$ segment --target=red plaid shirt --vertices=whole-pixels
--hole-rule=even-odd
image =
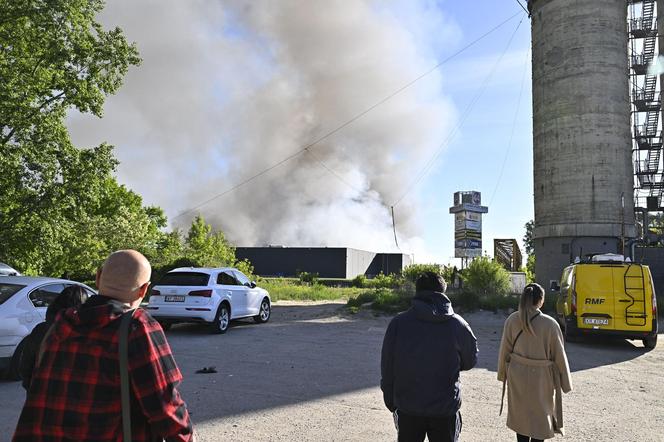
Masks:
[[[34,371],[27,397],[13,438],[15,442],[42,442],[70,441],[119,442],[123,440],[122,431],[120,381],[118,347],[120,318],[125,308],[122,304],[104,296],[94,296],[79,309],[70,309],[58,317],[53,328],[44,341],[44,351],[41,363]],[[131,384],[132,442],[150,441],[157,437],[170,441],[188,442],[193,440],[193,431],[187,409],[176,388],[182,378],[160,325],[145,310],[139,309],[134,313],[130,328],[128,347],[129,376]]]

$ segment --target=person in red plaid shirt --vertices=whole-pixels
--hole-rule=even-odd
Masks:
[[[118,351],[120,318],[127,310],[137,308],[148,290],[151,271],[150,264],[142,254],[132,250],[121,250],[109,256],[96,278],[99,295],[93,296],[79,308],[73,308],[60,313],[44,341],[14,436],[12,441],[49,442],[67,441],[88,442],[122,442],[122,411]],[[182,377],[161,327],[146,311],[139,308],[134,312],[129,331],[128,358],[131,398],[132,442],[160,440],[184,442],[193,441],[193,429],[186,406],[177,389]]]

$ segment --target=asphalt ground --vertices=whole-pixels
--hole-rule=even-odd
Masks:
[[[395,441],[396,435],[391,415],[384,407],[380,390],[380,352],[384,331],[390,318],[365,312],[355,315],[347,314],[341,303],[303,303],[281,302],[275,304],[270,322],[258,325],[250,321],[236,321],[225,335],[211,335],[204,326],[183,324],[175,326],[166,334],[185,379],[180,389],[189,407],[199,441]],[[593,340],[566,345],[575,389],[564,397],[565,425],[565,441],[663,441],[664,434],[664,338],[660,338],[658,348],[647,352],[640,342],[621,340]],[[462,374],[463,441],[512,441],[516,438],[505,426],[505,416],[498,416],[501,385],[496,379],[496,358],[505,315],[488,312],[477,312],[465,316],[478,338],[480,353],[477,367]],[[25,397],[19,382],[0,382],[0,441],[9,441]],[[197,374],[197,369],[214,366],[217,373]]]

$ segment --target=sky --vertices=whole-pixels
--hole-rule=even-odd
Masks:
[[[102,24],[122,27],[129,40],[135,41],[143,59],[142,66],[130,69],[121,92],[107,100],[102,120],[72,112],[68,121],[74,142],[81,147],[107,142],[116,146],[118,180],[143,196],[145,203],[163,206],[173,226],[185,228],[193,215],[200,213],[236,245],[347,246],[376,251],[399,251],[412,254],[416,262],[459,263],[454,257],[454,221],[449,211],[454,191],[478,190],[489,209],[483,220],[483,249],[491,256],[494,238],[523,238],[525,223],[533,217],[530,52],[530,23],[516,0],[459,2],[453,0],[253,1],[243,0],[147,1],[113,0],[99,17]],[[433,68],[503,21],[516,14],[511,21],[439,67]],[[399,247],[395,245],[390,206],[394,206]]]

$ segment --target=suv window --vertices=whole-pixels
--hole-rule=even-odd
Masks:
[[[27,286],[24,285],[16,284],[0,283],[0,304],[2,304],[12,296],[20,290]]]
[[[34,306],[38,308],[41,307],[48,307],[52,302],[64,289],[64,284],[50,284],[38,288],[34,290],[30,293],[29,297]]]
[[[239,271],[233,271],[237,279],[241,285],[245,285],[247,286],[249,285],[251,281],[242,273]]]
[[[224,272],[220,272],[217,279],[217,284],[224,285],[240,285],[234,276],[233,277],[230,273]]]
[[[194,272],[172,272],[164,275],[156,285],[175,286],[207,286],[210,279],[210,275],[206,273]]]

